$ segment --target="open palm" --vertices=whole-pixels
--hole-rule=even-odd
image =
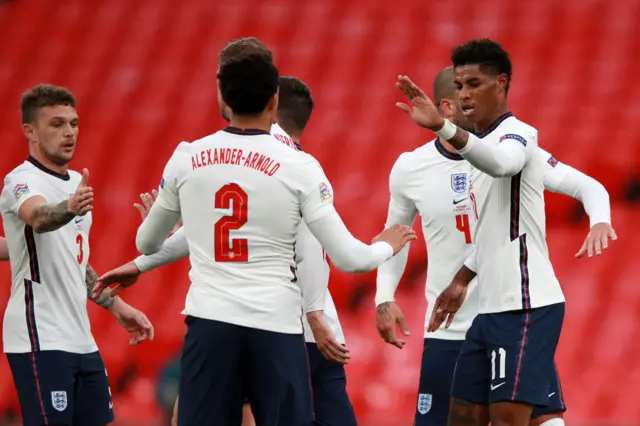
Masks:
[[[432,100],[426,95],[422,89],[412,82],[409,77],[400,75],[396,83],[396,87],[405,95],[410,105],[400,102],[396,103],[396,106],[408,114],[413,121],[420,126],[435,131],[440,130],[444,124],[444,120],[440,115]]]

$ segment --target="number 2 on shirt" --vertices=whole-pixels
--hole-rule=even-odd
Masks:
[[[232,211],[231,215],[221,217],[215,224],[214,231],[214,256],[216,262],[244,262],[248,261],[248,240],[245,238],[230,239],[230,231],[239,229],[247,222],[248,212],[248,195],[235,183],[225,185],[215,193],[215,208],[220,209],[228,209],[232,207]]]

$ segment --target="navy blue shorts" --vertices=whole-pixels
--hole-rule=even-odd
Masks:
[[[244,396],[248,399],[257,424],[267,426],[289,425],[294,426],[307,426],[313,422],[313,411],[308,361],[302,334],[285,334],[244,327],[222,322],[188,316],[185,321],[188,327],[182,353],[179,391],[178,426],[199,426],[240,425]]]
[[[113,405],[107,376],[104,364],[99,353],[79,354],[60,351],[39,351],[30,353],[8,353],[7,356],[20,402],[24,426],[56,425],[77,426],[102,426],[114,421]]]
[[[565,308],[563,303],[533,309],[487,314],[481,314],[476,317],[467,333],[455,370],[452,388],[452,397],[479,404],[486,404],[509,401],[519,402],[544,407],[550,407],[550,397],[554,396],[554,381],[558,381],[554,360],[555,352],[561,332]],[[560,388],[556,394],[561,395]]]
[[[319,426],[356,426],[356,422],[355,415],[346,388],[346,376],[344,366],[327,360],[322,354],[315,343],[306,343],[307,348],[311,378],[315,419],[314,425]]]
[[[460,340],[450,340],[427,338],[424,342],[418,392],[418,398],[414,426],[446,426],[449,413],[451,394],[451,385],[456,363],[464,341]]]

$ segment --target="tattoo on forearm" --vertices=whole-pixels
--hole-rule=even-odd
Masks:
[[[476,426],[476,419],[474,415],[475,404],[463,400],[452,398],[451,403],[448,421],[448,426]]]
[[[110,288],[106,288],[98,298],[94,299],[92,296],[92,292],[96,285],[97,284],[98,276],[94,269],[89,265],[87,265],[86,272],[86,277],[85,281],[87,290],[87,297],[95,303],[102,307],[106,309],[110,308],[113,304],[116,299],[110,296],[111,290]]]
[[[458,150],[463,149],[466,145],[468,141],[469,137],[469,133],[458,126],[456,133],[453,138],[448,140],[451,145]]]
[[[68,200],[65,200],[57,204],[45,204],[35,209],[33,213],[34,225],[34,229],[38,232],[49,232],[54,231],[65,225],[75,217],[75,214],[68,211]]]

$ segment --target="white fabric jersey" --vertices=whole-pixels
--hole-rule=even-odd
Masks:
[[[330,184],[319,164],[312,156],[285,146],[268,133],[228,128],[192,143],[181,143],[166,166],[161,190],[155,205],[167,210],[181,213],[188,242],[192,267],[189,274],[192,283],[187,296],[185,311],[187,315],[272,331],[293,334],[301,333],[302,295],[297,279],[294,246],[302,214],[309,224],[332,212],[332,194]]]
[[[0,210],[8,243],[12,274],[11,294],[5,313],[3,327],[3,343],[5,353],[23,353],[41,350],[58,350],[76,353],[88,353],[96,351],[97,347],[91,334],[87,308],[86,268],[90,252],[89,245],[89,233],[92,221],[91,213],[76,217],[67,224],[55,231],[37,234],[18,217],[18,209],[28,199],[34,196],[42,196],[50,203],[59,203],[73,195],[81,180],[81,175],[73,171],[63,175],[50,171],[34,159],[30,158],[5,177],[4,186],[0,200]]]
[[[428,307],[425,323],[425,338],[464,340],[466,332],[478,311],[477,278],[471,280],[465,302],[448,329],[442,327],[430,334],[426,331],[436,298],[447,287],[467,256],[473,252],[468,242],[474,233],[476,223],[475,204],[480,205],[483,200],[478,198],[463,200],[469,193],[466,189],[469,178],[477,177],[479,172],[471,167],[461,156],[449,152],[436,140],[411,152],[402,154],[393,167],[390,178],[391,199],[386,227],[397,223],[409,225],[413,223],[416,213],[420,214],[429,257],[426,292]],[[550,153],[538,148],[537,157],[543,168],[545,189],[567,195],[582,201],[592,226],[598,223],[610,223],[610,209],[608,192],[600,183],[554,158]],[[394,300],[394,294],[405,268],[407,257],[404,251],[378,268],[376,304]],[[463,207],[454,207],[457,200]]]
[[[329,283],[330,267],[323,249],[320,243],[313,235],[305,223],[301,222],[298,229],[296,245],[296,253],[304,252],[304,256],[298,264],[298,274],[301,284],[310,280],[318,280],[323,282],[325,288]],[[344,334],[340,323],[334,302],[329,291],[327,289],[326,294],[324,310],[324,317],[338,342],[345,344]],[[300,150],[300,146],[275,122],[271,128],[271,134],[281,142],[294,149]],[[305,341],[311,343],[315,343],[315,339],[307,320],[306,315],[302,315]]]
[[[450,284],[452,279],[472,249],[472,238],[476,221],[476,214],[473,200],[468,194],[470,166],[461,156],[449,152],[436,140],[413,151],[402,154],[393,167],[389,180],[391,196],[387,223],[387,227],[397,223],[409,225],[413,223],[416,216],[420,212],[422,227],[428,251],[428,264],[425,295],[428,303],[425,324],[424,337],[455,340],[463,340],[466,332],[477,312],[477,293],[475,284],[469,287],[467,299],[455,317],[453,324],[447,329],[442,328],[433,333],[427,334],[427,328],[436,298]],[[390,285],[394,291],[405,268],[408,247],[404,248],[402,252],[378,268],[378,304],[389,299],[393,300],[391,295],[385,295],[381,289]]]
[[[549,259],[546,241],[546,220],[544,206],[544,178],[545,168],[539,159],[537,130],[507,113],[479,136],[470,135],[467,146],[458,152],[480,171],[473,183],[470,194],[483,201],[478,205],[480,212],[475,237],[475,260],[477,264],[479,295],[479,313],[491,313],[534,308],[564,302],[564,296]]]

